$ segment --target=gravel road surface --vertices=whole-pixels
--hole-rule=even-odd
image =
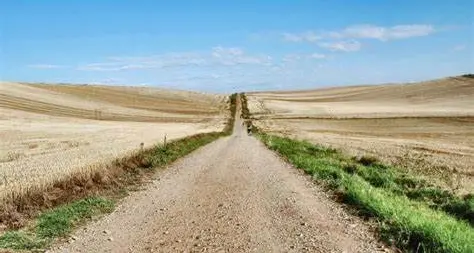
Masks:
[[[200,149],[175,163],[158,174],[157,179],[145,186],[145,190],[134,192],[124,200],[113,213],[76,231],[68,242],[54,247],[50,252],[381,252],[385,250],[363,222],[347,213],[340,205],[330,200],[324,191],[300,172],[287,164],[253,137],[247,135],[240,120],[236,120],[234,135],[222,138]]]

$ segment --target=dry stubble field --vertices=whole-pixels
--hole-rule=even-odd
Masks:
[[[171,90],[140,87],[132,87],[76,85],[24,84],[2,82],[0,88],[0,200],[9,198],[13,195],[43,187],[76,173],[87,172],[93,169],[140,148],[142,143],[147,147],[162,142],[165,136],[170,140],[195,134],[222,130],[228,116],[228,110],[225,96]]]
[[[312,142],[339,148],[352,155],[372,155],[392,164],[396,164],[428,176],[445,186],[457,190],[461,194],[474,192],[474,79],[463,77],[452,77],[443,79],[412,84],[396,84],[331,88],[317,90],[278,92],[257,92],[248,94],[249,108],[251,115],[256,119],[255,124],[266,131],[308,140]]]

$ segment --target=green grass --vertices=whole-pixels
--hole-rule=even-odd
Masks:
[[[70,233],[75,225],[98,214],[108,213],[112,211],[114,207],[114,202],[111,200],[99,197],[92,197],[80,200],[67,205],[61,206],[43,213],[37,218],[36,233],[40,238],[49,238],[60,237]]]
[[[240,93],[241,102],[242,108],[241,107],[242,113],[242,117],[245,119],[249,119],[250,117],[250,112],[248,108],[248,101],[246,95],[244,93]]]
[[[97,215],[111,212],[114,207],[114,201],[100,197],[90,197],[85,199],[84,199],[60,206],[45,212],[37,217],[34,227],[28,230],[10,231],[0,236],[0,248],[19,249],[25,249],[29,250],[34,249],[41,249],[48,245],[54,238],[64,236],[71,232],[74,226],[87,220]]]
[[[200,147],[212,142],[217,139],[227,134],[223,132],[215,132],[211,133],[200,134],[184,138],[168,144],[166,146],[160,145],[157,146],[150,151],[145,158],[146,162],[146,167],[156,168],[161,167],[168,164],[173,162],[177,159],[186,155],[192,152]]]
[[[344,198],[346,202],[359,207],[367,213],[379,218],[382,222],[382,235],[386,241],[392,242],[407,250],[418,250],[418,252],[473,252],[474,230],[467,223],[459,221],[443,212],[434,210],[419,202],[413,201],[403,196],[396,195],[381,188],[377,188],[372,186],[359,176],[353,176],[343,177],[341,185],[344,187]]]
[[[235,120],[236,109],[237,93],[235,93],[229,96],[230,102],[230,112],[231,116],[228,121],[225,128],[224,127],[223,134],[226,135],[230,135],[232,134]]]
[[[8,231],[0,237],[0,248],[8,249],[21,250],[28,250],[39,249],[43,248],[47,245],[47,241],[36,237],[35,235],[20,231]]]
[[[434,185],[422,178],[413,176],[405,171],[392,166],[385,165],[379,162],[376,158],[365,156],[358,158],[353,158],[345,156],[339,151],[311,144],[306,142],[301,142],[296,148],[291,142],[288,138],[289,145],[281,143],[279,144],[285,155],[291,157],[298,167],[299,160],[317,162],[324,164],[330,162],[332,167],[342,168],[343,172],[360,176],[374,187],[382,187],[387,190],[397,194],[403,195],[413,200],[424,202],[433,209],[442,210],[459,219],[465,220],[474,226],[474,195],[470,194],[460,197],[448,191]]]
[[[339,194],[342,200],[357,207],[361,215],[374,217],[380,221],[382,238],[408,251],[429,252],[474,252],[474,230],[462,215],[472,213],[472,201],[471,196],[460,198],[433,185],[425,180],[406,173],[393,167],[382,164],[374,158],[370,157],[353,158],[345,156],[337,150],[324,147],[301,141],[259,133],[258,136],[266,146],[280,154],[291,163],[303,170]]]

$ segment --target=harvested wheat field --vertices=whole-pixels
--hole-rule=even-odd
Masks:
[[[108,162],[140,148],[142,143],[147,147],[163,142],[165,137],[170,140],[204,132],[221,131],[228,117],[228,107],[224,96],[181,91],[138,87],[114,87],[102,86],[1,83],[0,88],[0,179],[0,198],[4,198],[50,184],[74,173],[81,172]]]
[[[396,84],[331,88],[318,90],[278,92],[260,92],[248,94],[249,109],[256,125],[265,130],[339,148],[353,155],[372,155],[390,163],[402,166],[429,176],[440,183],[461,193],[474,192],[474,79],[466,77],[453,77],[438,80],[409,84]]]

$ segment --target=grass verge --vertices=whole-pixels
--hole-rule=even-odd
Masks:
[[[101,197],[90,197],[85,199],[84,199],[67,204],[45,212],[38,216],[33,227],[22,230],[10,231],[0,236],[0,248],[6,248],[18,250],[28,250],[41,249],[48,245],[54,238],[64,236],[71,232],[73,227],[97,215],[111,212],[114,207],[114,201],[112,200]]]
[[[473,252],[474,229],[455,212],[450,214],[443,205],[436,204],[440,194],[433,193],[442,191],[423,180],[398,171],[394,168],[379,163],[376,159],[368,157],[354,158],[346,157],[338,151],[302,141],[260,133],[257,135],[266,146],[282,155],[287,160],[336,192],[339,199],[358,208],[360,215],[374,217],[380,221],[380,231],[383,239],[407,251],[426,252]],[[441,198],[445,203],[458,203],[462,206],[472,204],[470,196],[464,199],[457,199],[454,195],[444,192]],[[445,205],[453,207],[452,204]]]
[[[236,108],[236,104],[238,96],[235,92],[234,94],[233,94],[229,96],[229,100],[230,108],[229,108],[231,116],[229,118],[225,128],[224,127],[223,133],[226,135],[230,135],[232,134],[235,120]]]
[[[113,210],[115,201],[124,195],[123,193],[153,176],[157,169],[173,162],[179,158],[187,155],[200,147],[210,143],[223,136],[231,135],[233,129],[237,97],[234,93],[230,98],[230,106],[231,116],[222,132],[215,132],[198,134],[173,141],[164,145],[158,145],[116,160],[107,166],[84,173],[79,173],[56,183],[47,189],[40,189],[44,192],[31,192],[27,195],[14,198],[8,205],[0,207],[0,223],[7,226],[8,230],[0,235],[0,249],[26,250],[46,249],[56,238],[60,238],[69,234],[75,226],[83,223],[97,215],[107,213]]]
[[[241,104],[242,116],[243,119],[250,119],[250,112],[248,108],[248,101],[246,96],[245,93],[240,93]]]

